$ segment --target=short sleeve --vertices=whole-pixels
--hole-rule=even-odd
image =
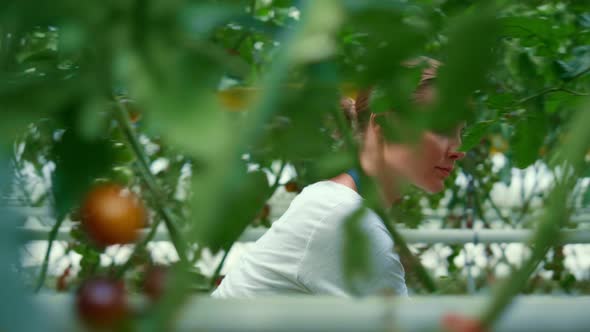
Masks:
[[[344,223],[347,217],[358,208],[359,204],[343,204],[339,206],[315,227],[310,238],[297,270],[297,279],[314,294],[321,294],[341,296],[351,296],[344,277]],[[387,290],[403,296],[407,295],[404,270],[398,255],[394,251],[394,244],[391,236],[377,215],[369,209],[361,219],[361,229],[367,237],[369,245],[369,256],[371,269],[366,279],[355,282],[355,293],[361,296],[376,294]]]
[[[369,210],[362,224],[365,231],[371,244],[370,249],[373,264],[372,279],[360,288],[361,295],[367,295],[393,291],[396,295],[407,296],[407,288],[405,282],[405,271],[401,262],[398,254],[395,250],[393,238],[380,218],[373,211]]]

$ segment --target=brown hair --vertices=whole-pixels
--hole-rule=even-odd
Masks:
[[[359,91],[355,99],[348,97],[341,99],[340,106],[352,128],[355,133],[359,134],[364,132],[369,123],[372,112],[369,110],[371,96],[374,91],[373,87]],[[411,68],[423,65],[425,62],[426,66],[422,71],[420,79],[413,96],[415,100],[421,100],[425,92],[426,88],[432,86],[432,82],[437,76],[438,69],[442,63],[432,58],[424,57],[419,57],[402,63],[403,66]]]

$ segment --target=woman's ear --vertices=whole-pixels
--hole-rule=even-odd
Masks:
[[[371,114],[366,130],[365,130],[359,157],[360,159],[361,165],[366,174],[371,176],[376,175],[383,158],[383,138],[380,125],[375,120],[375,114]]]
[[[371,113],[368,126],[367,127],[367,132],[369,131],[373,131],[378,139],[381,141],[383,140],[382,130],[381,126],[377,123],[376,119],[377,115],[373,113]]]

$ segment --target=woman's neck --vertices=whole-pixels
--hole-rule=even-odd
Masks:
[[[394,175],[382,173],[383,174],[378,175],[376,181],[379,187],[380,192],[382,200],[386,207],[389,207],[399,200],[401,196],[398,194],[396,183],[397,183],[396,179]],[[360,194],[359,189],[356,184],[354,178],[350,174],[346,173],[342,173],[334,177],[329,179],[329,180],[346,186]]]

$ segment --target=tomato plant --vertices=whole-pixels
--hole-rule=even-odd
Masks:
[[[49,228],[47,240],[39,269],[23,269],[17,279],[7,272],[7,294],[16,294],[20,278],[38,290],[49,287],[68,289],[95,275],[114,275],[120,283],[141,279],[146,267],[154,264],[152,241],[163,230],[172,245],[166,264],[178,263],[184,267],[165,275],[179,279],[163,292],[176,304],[194,292],[208,292],[222,270],[206,276],[195,268],[205,251],[228,251],[250,223],[269,225],[285,203],[276,204],[281,192],[298,193],[307,185],[357,167],[358,137],[345,125],[339,107],[357,107],[353,98],[362,98],[377,113],[394,109],[397,124],[383,123],[385,137],[402,141],[422,129],[444,131],[459,120],[468,120],[462,147],[469,155],[457,165],[458,174],[448,178],[448,190],[432,197],[410,187],[389,214],[380,214],[389,226],[431,227],[433,213],[444,213],[436,227],[474,229],[580,227],[567,212],[584,211],[590,204],[588,145],[573,130],[590,93],[590,7],[585,2],[563,1],[496,2],[492,5],[470,1],[313,1],[275,0],[232,1],[210,0],[196,1],[102,2],[80,5],[68,0],[45,2],[7,0],[0,12],[0,167],[1,194],[21,206],[47,209],[47,215],[27,218],[27,224]],[[488,245],[482,253],[486,266],[466,266],[463,247],[426,245],[403,252],[441,258],[430,270],[447,274],[448,292],[466,293],[468,284],[485,293],[492,281],[501,279],[499,266],[515,270],[502,246]],[[566,250],[553,242],[555,237],[537,236],[541,266],[527,282],[505,294],[542,292],[589,293],[588,280],[571,270],[564,257]],[[399,65],[423,55],[438,59],[444,64],[433,83],[441,99],[425,113],[410,100],[425,63],[409,68]],[[429,293],[433,284],[418,260],[411,261],[407,262],[408,286],[418,294]],[[1,266],[19,266],[20,243],[7,230]],[[159,298],[162,272],[159,267],[146,275],[146,293]],[[64,241],[68,242],[62,256],[79,255],[79,265],[66,270],[53,257]],[[565,224],[539,223],[537,216],[546,209]],[[129,245],[130,257],[118,257],[112,244]],[[351,241],[350,253],[365,252],[364,241]],[[509,186],[519,199],[508,199],[497,190]],[[364,259],[356,259],[346,271],[362,270]],[[155,316],[170,320],[172,310],[159,308]],[[288,169],[293,179],[274,194]],[[371,86],[377,92],[369,101],[363,92]],[[552,192],[557,189],[566,202],[561,205]],[[469,279],[464,271],[472,268],[480,272]],[[571,165],[574,180],[568,179],[565,164]],[[65,241],[61,231],[70,227],[70,237]],[[499,310],[492,310],[487,319],[492,321]],[[200,280],[196,287],[186,287],[194,279]]]

